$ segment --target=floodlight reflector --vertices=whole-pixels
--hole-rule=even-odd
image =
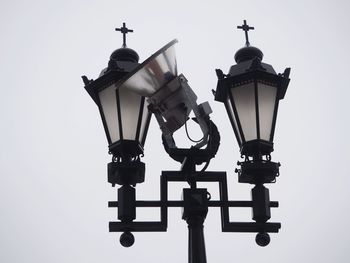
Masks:
[[[133,91],[139,95],[149,97],[177,76],[177,65],[174,46],[178,41],[174,39],[166,45],[156,52],[133,70],[130,74],[127,75],[126,79],[122,79],[120,84],[118,85],[121,90],[125,88]]]

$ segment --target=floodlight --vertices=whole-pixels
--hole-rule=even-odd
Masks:
[[[188,119],[189,114],[193,110],[204,136],[203,139],[196,147],[201,147],[206,144],[208,135],[208,126],[204,120],[205,116],[208,116],[211,112],[210,105],[206,102],[200,105],[196,103],[197,97],[193,91],[187,83],[187,80],[183,74],[178,75],[177,69],[177,65],[174,46],[178,41],[174,39],[156,52],[137,67],[129,74],[118,83],[119,89],[125,89],[133,91],[142,96],[148,97],[149,107],[156,117],[164,136],[172,136],[173,133],[184,125]]]

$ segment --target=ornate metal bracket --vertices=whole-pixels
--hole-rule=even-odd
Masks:
[[[246,232],[269,233],[275,233],[279,231],[281,224],[264,222],[257,219],[257,222],[229,222],[229,207],[251,207],[253,210],[253,215],[259,213],[265,213],[269,214],[270,207],[278,207],[278,202],[272,201],[269,200],[263,192],[264,198],[258,205],[255,200],[253,201],[228,201],[227,179],[226,172],[193,172],[192,176],[196,183],[199,182],[218,182],[220,191],[220,200],[209,200],[207,204],[210,207],[221,207],[221,223],[223,232]],[[160,180],[160,201],[139,201],[135,200],[131,205],[133,210],[137,207],[159,207],[161,210],[161,216],[160,221],[154,222],[126,221],[128,222],[109,222],[109,232],[162,232],[167,231],[168,207],[184,207],[186,202],[182,200],[174,201],[168,200],[168,182],[187,182],[188,178],[187,175],[180,171],[163,171]],[[112,201],[107,206],[119,208],[123,205],[117,201]],[[269,189],[264,187],[264,192]],[[117,215],[120,215],[119,210]],[[253,193],[253,200],[254,198],[254,191]]]

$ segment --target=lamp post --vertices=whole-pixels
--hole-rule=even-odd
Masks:
[[[250,45],[248,37],[248,31],[255,28],[247,25],[246,20],[244,20],[244,25],[236,27],[245,31],[246,42],[246,46],[237,51],[235,55],[236,64],[231,67],[227,76],[219,69],[216,70],[218,80],[217,89],[215,93],[215,100],[223,102],[240,148],[240,152],[245,158],[245,162],[237,162],[241,168],[235,170],[238,174],[240,183],[245,183],[256,184],[252,190],[253,212],[253,219],[259,223],[263,223],[270,219],[269,198],[269,191],[264,185],[264,183],[274,183],[279,173],[279,163],[271,162],[271,153],[273,150],[273,141],[279,101],[284,98],[289,82],[290,68],[285,69],[284,74],[276,74],[272,66],[262,62],[263,54],[261,50]],[[256,240],[259,245],[263,245],[269,242],[269,238],[264,232],[260,232]]]
[[[118,199],[120,203],[118,214],[118,219],[124,222],[129,222],[135,219],[136,215],[136,211],[132,201],[135,200],[135,184],[144,182],[145,172],[145,164],[139,160],[143,153],[143,149],[151,117],[151,113],[147,109],[148,104],[144,97],[126,88],[120,88],[117,82],[134,70],[138,65],[139,56],[135,51],[126,47],[126,34],[134,31],[127,29],[124,22],[123,27],[115,29],[123,34],[123,46],[112,53],[107,67],[101,73],[98,79],[94,80],[90,80],[85,76],[82,77],[87,91],[98,106],[109,145],[109,153],[113,155],[112,160],[108,165],[108,180],[113,187],[117,184],[122,186],[118,189]],[[126,246],[132,245],[133,241],[133,237],[127,230],[121,238],[121,243]]]
[[[235,59],[237,64],[232,66],[228,74],[224,74],[221,70],[217,69],[218,82],[217,89],[214,93],[216,100],[224,103],[244,160],[239,164],[241,168],[237,169],[239,182],[254,184],[252,191],[252,199],[247,201],[229,201],[228,194],[226,172],[206,170],[211,159],[215,157],[220,143],[219,130],[210,118],[211,110],[208,102],[197,104],[197,98],[184,75],[178,74],[174,46],[177,40],[170,42],[142,63],[138,65],[138,56],[136,52],[126,47],[126,34],[133,31],[126,28],[125,24],[119,29],[123,34],[123,47],[113,52],[107,68],[103,70],[99,78],[91,81],[83,75],[85,88],[99,108],[109,144],[109,152],[113,155],[112,162],[108,164],[108,180],[113,186],[117,184],[122,186],[118,189],[118,201],[110,201],[108,206],[118,208],[118,221],[109,223],[109,232],[123,232],[119,242],[127,248],[135,242],[131,232],[148,231],[167,231],[168,207],[183,207],[182,219],[187,222],[189,231],[189,263],[206,263],[203,226],[210,207],[220,207],[222,232],[255,232],[257,245],[266,246],[270,241],[269,232],[278,232],[281,224],[268,222],[271,216],[270,207],[277,207],[279,203],[269,200],[269,191],[263,184],[274,182],[279,173],[279,164],[272,162],[270,154],[273,150],[273,139],[279,101],[284,97],[289,81],[289,68],[282,74],[276,74],[271,65],[261,62],[263,55],[259,49],[251,46],[248,39],[248,31],[255,28],[247,26],[245,19],[244,24],[238,28],[245,30],[246,46],[236,52]],[[161,130],[163,143],[166,151],[172,159],[181,163],[181,169],[177,171],[162,171],[160,179],[160,200],[151,201],[135,200],[136,184],[144,182],[145,165],[140,161],[151,115],[154,114]],[[178,148],[173,137],[174,132],[185,125],[191,112],[195,115],[194,121],[198,123],[203,133],[203,139],[190,148]],[[229,207],[251,207],[253,214],[253,222],[229,222]],[[160,221],[144,222],[136,221],[136,207],[159,207],[161,212]],[[183,200],[168,200],[168,183],[172,181],[188,182],[189,188],[183,188]],[[197,182],[218,182],[220,191],[220,200],[212,200],[206,188],[197,188]],[[198,171],[197,166],[204,163],[204,167]]]

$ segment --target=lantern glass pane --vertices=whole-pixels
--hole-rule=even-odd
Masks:
[[[265,140],[270,141],[271,131],[272,133],[272,127],[273,117],[276,99],[277,92],[277,88],[273,86],[261,83],[258,83],[258,95],[259,115],[260,137],[261,139]]]
[[[139,142],[143,145],[145,143],[142,140],[145,134],[145,132],[147,132],[148,125],[149,125],[148,119],[149,119],[148,115],[151,114],[148,109],[148,105],[149,105],[146,99],[144,99],[144,105],[142,115],[142,120],[140,130]]]
[[[118,141],[120,138],[117,109],[116,91],[116,87],[114,84],[99,92],[99,97],[101,105],[103,117],[104,117],[107,130],[106,133],[108,133],[111,140],[110,144],[111,143]]]
[[[238,115],[239,120],[241,125],[245,141],[249,141],[252,140],[257,139],[256,113],[255,100],[255,93],[254,82],[252,82],[236,87],[232,88],[231,91],[232,96]]]
[[[242,141],[240,133],[238,127],[237,122],[232,105],[229,99],[228,99],[226,103],[226,107],[229,117],[231,121],[231,123],[235,132],[236,138],[240,146],[242,143]]]
[[[137,130],[137,126],[139,117],[141,102],[142,97],[139,95],[127,89],[123,88],[119,88],[118,90],[120,105],[122,125],[123,137],[124,140],[137,140],[136,136]]]

